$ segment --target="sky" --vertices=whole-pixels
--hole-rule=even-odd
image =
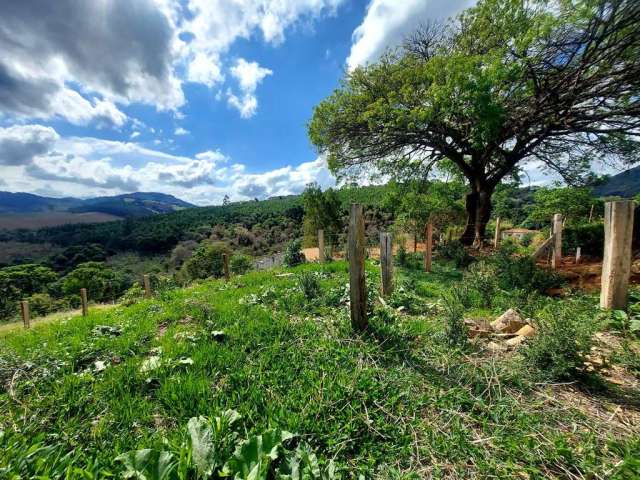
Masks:
[[[93,197],[139,191],[165,192],[199,205],[219,204],[227,194],[233,201],[300,193],[310,181],[329,188],[336,181],[307,138],[306,127],[314,107],[337,87],[345,71],[376,60],[385,48],[395,46],[422,22],[445,19],[474,4],[474,0],[24,0],[0,2],[0,190],[29,192],[47,196]]]

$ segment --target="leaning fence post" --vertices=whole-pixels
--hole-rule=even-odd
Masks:
[[[380,232],[380,255],[381,273],[382,293],[383,297],[390,296],[393,292],[393,266],[392,243],[391,233]]]
[[[320,263],[325,263],[325,247],[324,234],[324,230],[319,228],[318,233],[318,247],[319,253],[318,258]]]
[[[628,287],[631,268],[633,228],[635,201],[615,201],[605,203],[605,241],[602,274],[602,283],[600,305],[602,309],[626,309],[628,296]]]
[[[30,328],[30,316],[29,305],[28,301],[21,301],[20,303],[21,311],[21,315],[23,320],[24,328],[26,329]]]
[[[229,264],[229,257],[227,253],[223,253],[222,255],[223,263],[223,272],[225,280],[227,281],[230,279]]]
[[[152,292],[150,282],[150,278],[148,274],[144,274],[146,275],[143,275],[143,281],[145,294],[145,298],[151,298],[152,296]]]
[[[431,223],[427,223],[425,230],[425,242],[424,265],[424,270],[427,272],[431,272],[432,264],[432,259],[433,237],[433,226]]]
[[[554,215],[553,220],[553,224],[554,244],[552,260],[552,266],[555,270],[557,268],[561,265],[562,259],[562,241],[563,219],[563,215],[558,213]]]
[[[356,330],[364,330],[367,326],[367,297],[365,275],[365,240],[363,210],[362,204],[351,204],[348,238],[349,272],[350,278],[350,307],[352,327]]]
[[[87,317],[88,313],[88,305],[87,292],[86,288],[81,288],[80,291],[81,302],[82,310],[82,315]]]
[[[501,221],[501,217],[497,217],[496,222],[495,232],[494,239],[494,248],[498,249],[500,242]]]

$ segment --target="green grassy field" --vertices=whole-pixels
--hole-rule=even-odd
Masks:
[[[376,302],[367,333],[355,334],[350,327],[347,303],[347,265],[342,261],[326,265],[304,265],[291,270],[264,271],[233,278],[231,282],[207,281],[189,288],[161,292],[155,299],[92,313],[87,317],[37,325],[29,331],[13,331],[0,336],[0,478],[152,478],[360,478],[398,479],[431,478],[637,478],[640,473],[640,392],[613,385],[595,371],[564,382],[548,382],[518,351],[491,353],[481,341],[453,345],[441,299],[462,274],[447,263],[436,263],[433,274],[400,269],[398,292],[384,304],[377,300],[378,266],[367,264],[371,298]],[[465,316],[494,317],[511,305],[536,318],[537,312],[561,309],[570,301],[526,297],[508,291],[487,304],[465,305]],[[288,452],[309,460],[308,450],[316,453],[321,470],[308,469],[306,476],[287,471]],[[613,363],[638,378],[640,359],[631,347]],[[204,450],[189,419],[198,417],[213,430]],[[586,317],[595,319],[596,298],[582,297],[574,300]],[[298,436],[270,445],[280,429]],[[228,421],[230,408],[242,417],[231,426]],[[142,448],[148,451],[127,457],[122,454]],[[234,470],[242,459],[250,467]],[[264,448],[254,464],[249,457]]]

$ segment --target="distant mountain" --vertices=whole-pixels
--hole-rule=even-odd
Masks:
[[[139,192],[114,196],[90,198],[85,200],[74,198],[53,198],[24,193],[0,192],[0,214],[27,214],[53,212],[83,213],[90,212],[104,213],[120,217],[141,217],[161,213],[166,213],[193,207],[193,205],[168,194],[152,192]]]
[[[625,171],[610,178],[603,184],[594,189],[594,195],[599,197],[618,196],[628,198],[632,197],[639,193],[640,193],[640,166],[633,168]]]

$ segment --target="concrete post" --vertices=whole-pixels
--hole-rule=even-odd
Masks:
[[[605,241],[602,274],[602,283],[600,305],[602,309],[626,309],[628,300],[628,288],[632,259],[632,245],[635,201],[615,201],[605,203]]]

